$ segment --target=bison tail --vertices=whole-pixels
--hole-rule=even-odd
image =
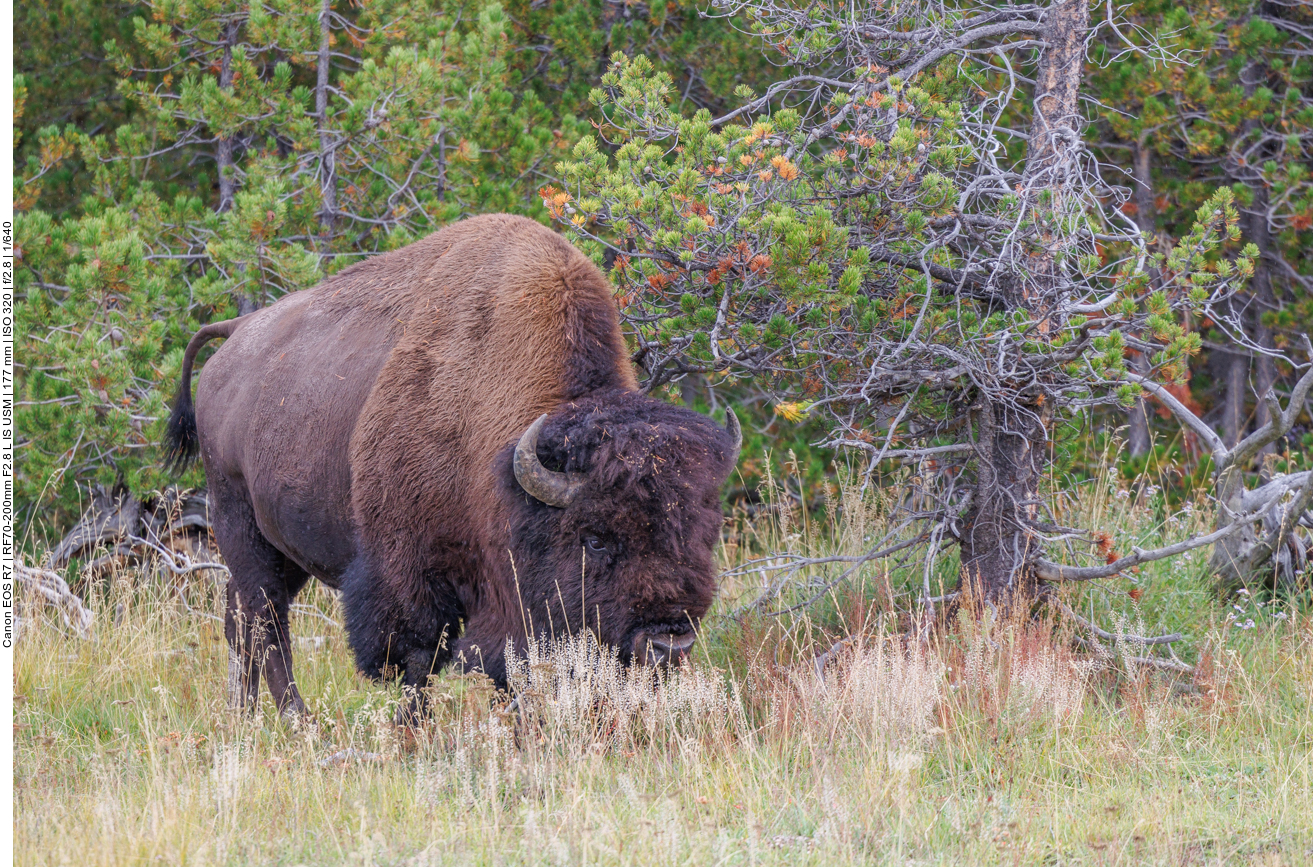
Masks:
[[[191,377],[195,356],[203,345],[211,339],[230,336],[242,320],[238,318],[204,326],[195,333],[189,342],[184,354],[180,383],[166,428],[164,466],[172,474],[180,474],[193,463],[199,451],[199,440],[191,391]]]

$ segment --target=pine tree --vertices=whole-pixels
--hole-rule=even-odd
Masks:
[[[1138,397],[1140,379],[1125,367],[1128,347],[1145,354],[1158,377],[1176,380],[1200,344],[1189,317],[1214,311],[1251,272],[1252,247],[1233,260],[1216,256],[1221,244],[1239,238],[1238,218],[1229,189],[1211,197],[1179,244],[1150,256],[1139,228],[1122,209],[1130,191],[1104,183],[1081,145],[1079,107],[1088,16],[1081,0],[1059,0],[1046,8],[1001,6],[949,13],[934,4],[810,6],[755,0],[739,5],[767,47],[783,52],[797,71],[718,119],[706,111],[679,113],[671,80],[643,59],[618,55],[593,98],[608,120],[599,133],[616,147],[612,159],[589,137],[560,169],[570,185],[543,191],[552,215],[616,258],[614,271],[652,388],[689,373],[752,376],[771,385],[782,416],[824,415],[832,427],[829,443],[865,452],[869,475],[887,459],[912,461],[916,509],[900,542],[868,552],[875,559],[924,543],[929,563],[951,539],[960,547],[964,581],[979,581],[988,598],[1001,600],[1043,578],[1070,574],[1044,559],[1041,479],[1055,422],[1087,407],[1120,405]],[[1018,134],[1000,118],[1029,116],[1025,149],[1009,146]],[[964,53],[979,43],[1012,62],[974,61]],[[1038,82],[1024,106],[1014,105],[1026,79]]]
[[[1219,20],[1208,17],[1209,10],[1189,10],[1177,4],[1152,0],[1128,6],[1126,19],[1102,22],[1101,36],[1091,44],[1091,61],[1087,66],[1089,92],[1099,101],[1097,118],[1101,139],[1095,146],[1110,164],[1122,168],[1133,193],[1122,209],[1134,219],[1150,249],[1163,250],[1174,234],[1187,232],[1193,220],[1193,208],[1174,214],[1164,214],[1161,228],[1158,201],[1164,194],[1157,177],[1163,175],[1163,160],[1172,161],[1172,144],[1177,118],[1174,99],[1188,59],[1211,46]],[[1128,412],[1127,446],[1131,457],[1143,457],[1149,452],[1149,404],[1141,397]],[[1132,365],[1141,376],[1151,373],[1149,359],[1141,352],[1132,357]]]
[[[20,137],[13,147],[18,176],[31,160],[41,164],[48,157],[47,138],[37,132],[54,129],[62,133],[92,133],[115,128],[126,120],[128,107],[116,90],[117,79],[103,49],[107,39],[130,36],[134,4],[107,0],[90,4],[80,2],[20,0],[13,8],[15,43],[13,66],[16,77],[21,80],[22,104],[14,123]],[[87,177],[76,163],[61,158],[45,165],[43,206],[58,211],[74,207],[86,188]]]
[[[159,489],[167,480],[156,468],[156,446],[185,342],[199,324],[258,308],[370,253],[398,247],[464,214],[536,206],[542,167],[578,136],[574,124],[553,117],[506,63],[508,20],[498,5],[457,6],[444,15],[423,4],[387,0],[337,9],[324,1],[252,5],[232,0],[188,0],[154,5],[150,17],[133,21],[133,46],[107,45],[121,76],[119,88],[131,107],[130,120],[112,132],[93,135],[47,128],[20,189],[18,341],[24,348],[18,372],[20,456],[17,498],[29,518],[40,507],[56,526],[78,508],[78,484],[123,482],[135,493]],[[38,208],[49,168],[76,158],[91,183],[75,214],[62,217]]]
[[[1226,388],[1225,437],[1234,444],[1246,433],[1246,399],[1254,397],[1253,425],[1260,428],[1271,420],[1263,397],[1284,377],[1276,356],[1313,328],[1313,318],[1309,318],[1313,243],[1313,58],[1313,10],[1295,3],[1237,2],[1225,5],[1227,14],[1203,58],[1192,66],[1178,97],[1178,156],[1206,178],[1221,174],[1232,186],[1244,214],[1244,235],[1260,250],[1250,291],[1236,301],[1236,317],[1244,327],[1221,328],[1211,336],[1216,344],[1230,342],[1240,348],[1230,355]]]

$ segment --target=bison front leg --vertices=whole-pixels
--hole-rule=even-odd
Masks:
[[[396,725],[411,727],[420,726],[429,714],[429,700],[425,691],[430,676],[437,674],[450,661],[450,653],[444,637],[436,648],[411,651],[405,658],[402,680],[402,697],[395,714]]]
[[[451,651],[464,611],[456,592],[444,577],[430,573],[419,578],[378,575],[362,554],[348,569],[342,578],[342,599],[348,636],[359,670],[370,677],[391,680],[400,675],[403,696],[395,717],[397,725],[414,726],[421,724],[428,714],[428,702],[424,691],[430,676],[438,674],[451,660]]]
[[[512,631],[496,618],[486,617],[472,622],[453,649],[453,663],[460,671],[481,673],[487,676],[498,689],[505,690],[507,686],[507,670],[505,656],[507,637]],[[522,635],[515,635],[517,648],[522,652],[524,643]]]

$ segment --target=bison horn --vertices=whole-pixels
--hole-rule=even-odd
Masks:
[[[543,466],[539,460],[536,451],[539,434],[548,414],[543,414],[526,430],[517,443],[513,460],[513,470],[517,481],[526,492],[536,499],[550,506],[561,508],[566,507],[576,495],[584,480],[583,474],[552,471]]]
[[[736,466],[742,445],[742,433],[741,426],[735,414],[732,409],[727,407],[727,420],[726,429],[734,443],[732,451],[731,467]]]

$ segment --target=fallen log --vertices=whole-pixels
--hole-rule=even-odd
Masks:
[[[42,565],[49,570],[62,569],[75,559],[84,561],[80,571],[84,579],[100,577],[118,570],[148,563],[163,549],[210,561],[215,547],[211,534],[206,490],[187,491],[172,487],[155,496],[138,499],[120,485],[110,489],[99,487],[94,490],[91,503],[78,522],[46,556]]]

